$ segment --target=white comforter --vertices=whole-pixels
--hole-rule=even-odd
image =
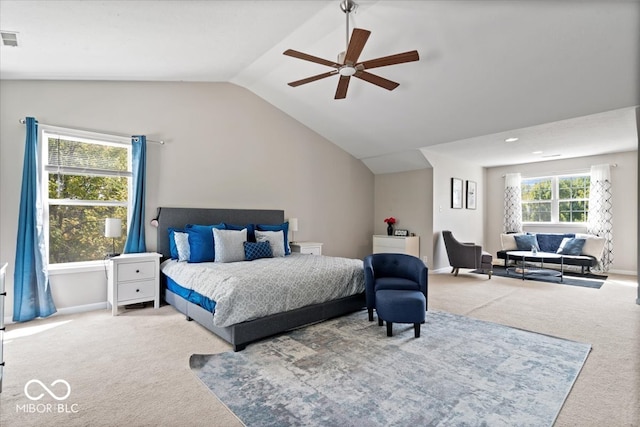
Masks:
[[[228,263],[189,263],[167,260],[162,265],[162,271],[181,286],[195,291],[210,298],[216,302],[215,314],[213,318],[214,325],[222,327],[314,304],[328,301],[364,292],[363,260],[335,257],[308,255],[294,253],[285,257],[260,259],[251,261]]]

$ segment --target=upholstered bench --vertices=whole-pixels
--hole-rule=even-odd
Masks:
[[[387,336],[392,336],[392,327],[393,323],[414,323],[414,334],[416,338],[420,337],[420,325],[425,321],[426,315],[426,299],[423,293],[419,291],[403,290],[380,290],[375,293],[376,301],[376,310],[380,325],[382,320],[387,322]]]

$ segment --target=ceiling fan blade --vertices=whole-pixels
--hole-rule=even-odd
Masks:
[[[332,71],[320,74],[303,79],[288,83],[289,86],[295,87],[331,76],[337,74],[338,72],[339,71],[335,70],[333,71]]]
[[[394,82],[376,75],[363,71],[359,71],[354,74],[354,77],[356,77],[383,88],[388,90],[392,90],[399,86],[399,83]]]
[[[417,61],[419,60],[419,56],[417,50],[406,52],[388,56],[365,61],[359,64],[357,64],[358,66],[362,65],[365,69],[369,69],[391,65],[408,62]]]
[[[338,84],[334,99],[342,99],[346,98],[347,91],[350,80],[350,76],[342,76],[341,74]]]
[[[347,50],[345,55],[344,64],[354,65],[357,61],[371,33],[370,31],[362,29],[355,28],[352,33],[351,38],[348,45]]]
[[[339,68],[340,64],[304,53],[290,49],[289,49],[282,53],[288,56],[320,64],[335,68]]]

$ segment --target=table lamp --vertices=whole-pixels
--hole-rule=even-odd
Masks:
[[[107,254],[107,257],[111,258],[119,255],[115,250],[115,239],[120,238],[122,229],[122,223],[121,219],[115,218],[106,218],[105,223],[105,237],[112,238],[112,252]]]
[[[298,231],[298,218],[291,218],[288,220],[289,224],[289,231],[291,231],[291,241],[292,243],[295,242],[294,237],[294,232],[297,231]]]

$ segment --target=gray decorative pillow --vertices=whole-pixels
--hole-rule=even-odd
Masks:
[[[255,233],[257,242],[262,242],[269,241],[272,251],[273,257],[285,257],[284,238],[284,234],[282,230],[278,231],[260,231],[256,230]]]
[[[178,262],[184,262],[182,261],[188,262],[190,258],[190,249],[188,237],[188,234],[183,232],[174,232],[174,241],[175,241],[178,254]]]
[[[215,252],[215,262],[225,263],[243,261],[245,260],[244,243],[247,239],[247,229],[237,230],[221,230],[214,228],[213,231]]]

